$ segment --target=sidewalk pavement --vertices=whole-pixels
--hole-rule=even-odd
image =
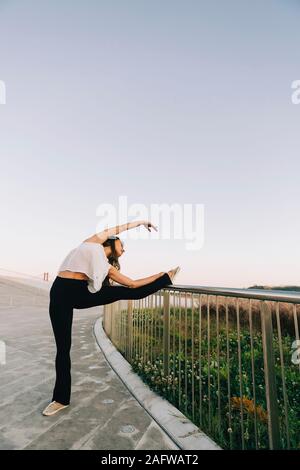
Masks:
[[[6,346],[6,364],[0,364],[0,449],[62,449],[131,450],[135,449],[156,450],[179,449],[176,445],[149,415],[131,394],[106,361],[94,338],[93,327],[100,313],[100,307],[74,311],[72,349],[71,353],[72,369],[72,389],[71,406],[51,417],[45,417],[40,413],[51,400],[55,376],[54,366],[55,354],[55,344],[48,312],[49,292],[38,292],[38,301],[33,306],[31,301],[35,293],[34,289],[0,278],[0,341],[4,341]]]

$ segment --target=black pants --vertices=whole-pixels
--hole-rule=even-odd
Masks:
[[[50,289],[50,297],[49,312],[57,349],[55,362],[56,374],[56,380],[52,400],[63,404],[68,405],[70,401],[71,391],[71,365],[70,354],[72,339],[71,339],[73,315],[73,308],[78,309],[84,309],[101,305],[109,304],[119,300],[136,299],[142,299],[156,292],[165,286],[173,284],[168,274],[164,272],[164,275],[149,284],[136,288],[131,288],[120,286],[103,286],[97,293],[91,293],[88,289],[88,281],[56,277]]]

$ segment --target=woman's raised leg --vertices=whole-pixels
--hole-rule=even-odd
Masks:
[[[119,300],[138,299],[144,298],[156,292],[162,288],[173,283],[172,282],[167,272],[165,273],[161,277],[150,283],[137,288],[130,288],[122,286],[103,286],[97,293],[90,293],[87,288],[83,294],[81,291],[81,298],[77,299],[74,305],[74,308],[79,309],[87,308],[95,306],[109,304]]]

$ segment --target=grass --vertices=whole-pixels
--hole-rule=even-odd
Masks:
[[[263,349],[260,321],[257,305],[253,305],[251,326],[249,322],[249,312],[242,306],[237,319],[235,305],[231,305],[226,316],[225,306],[219,305],[218,315],[212,305],[208,314],[207,304],[202,303],[200,318],[198,308],[182,310],[171,308],[170,315],[170,338],[169,369],[168,374],[164,376],[163,347],[163,311],[145,309],[133,312],[134,340],[134,353],[131,362],[133,369],[153,390],[173,404],[200,428],[210,436],[224,449],[269,449],[268,424]],[[273,372],[275,377],[280,429],[280,448],[300,449],[300,376],[299,367],[291,362],[291,345],[295,338],[294,331],[294,316],[280,311],[280,323],[282,338],[282,349],[280,350],[275,310],[273,312],[274,331],[273,336],[274,364]],[[147,343],[141,349],[142,341]]]

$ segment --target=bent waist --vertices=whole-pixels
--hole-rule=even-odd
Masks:
[[[60,271],[57,275],[57,277],[65,279],[85,280],[87,280],[89,279],[87,275],[83,273],[79,272],[67,271]]]

